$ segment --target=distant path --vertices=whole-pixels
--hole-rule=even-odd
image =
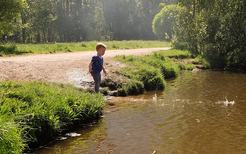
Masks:
[[[0,80],[36,80],[53,82],[64,83],[78,84],[83,81],[88,82],[92,80],[90,76],[87,72],[88,72],[88,65],[90,61],[92,56],[95,55],[95,52],[87,51],[89,52],[72,52],[68,53],[46,54],[28,55],[9,57],[0,57]],[[167,50],[171,48],[166,47],[164,48],[147,48],[137,49],[115,50],[107,50],[104,58],[106,63],[109,64],[112,62],[112,57],[119,55],[145,55],[154,52],[162,50]],[[111,67],[113,66],[111,63]]]

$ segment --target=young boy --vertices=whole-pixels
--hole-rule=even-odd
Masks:
[[[95,86],[95,92],[99,93],[99,89],[101,81],[101,73],[102,69],[105,75],[107,74],[107,73],[103,65],[104,61],[103,60],[103,56],[105,53],[106,49],[106,45],[102,43],[97,43],[96,47],[97,55],[92,57],[92,59],[89,65],[89,71],[91,74],[94,80]]]

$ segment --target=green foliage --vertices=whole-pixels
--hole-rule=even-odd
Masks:
[[[183,50],[189,49],[189,44],[186,42],[182,42],[175,40],[172,41],[172,46],[174,49],[178,49]]]
[[[28,52],[21,51],[17,48],[16,44],[3,44],[5,45],[0,45],[0,56],[7,55],[17,55],[26,53],[30,53]]]
[[[206,68],[211,68],[210,63],[204,58],[200,55],[196,57],[192,62],[194,64],[198,64],[202,65]]]
[[[152,17],[159,11],[159,3],[164,2],[168,4],[178,1],[176,0],[156,0],[150,3],[149,1],[143,0],[102,0],[104,1],[96,0],[2,0],[0,3],[0,40],[4,34],[8,36],[7,40],[26,43],[67,42],[74,42],[94,40],[129,40],[138,39],[151,40],[155,38],[151,28]]]
[[[13,34],[13,32],[17,31],[18,28],[20,28],[20,24],[22,24],[19,22],[20,16],[21,11],[24,9],[25,5],[25,0],[1,0],[0,3],[0,37],[5,34],[5,35],[9,34]]]
[[[20,83],[12,82],[0,82],[0,115],[8,117],[14,120],[19,126],[14,128],[18,131],[17,135],[22,136],[21,144],[17,144],[17,149],[23,149],[22,144],[25,143],[30,147],[36,147],[47,143],[61,131],[68,128],[70,126],[93,119],[98,118],[101,113],[102,107],[104,104],[103,96],[99,95],[94,95],[86,92],[80,91],[72,87],[68,86],[51,84],[36,82],[24,82]],[[14,150],[10,148],[9,151]]]
[[[170,4],[172,5],[164,5],[160,12],[156,14],[153,20],[152,27],[153,31],[155,34],[160,39],[173,39],[174,35],[174,30],[177,24],[179,16],[184,12],[182,7],[178,5],[174,4]]]
[[[7,44],[9,45],[0,45],[0,53],[3,54],[18,53],[18,51],[16,45],[12,44]]]
[[[156,16],[156,18],[153,22],[158,24],[163,23],[163,26],[159,32],[158,30],[158,35],[162,35],[162,30],[166,31],[165,27],[172,27],[174,36],[173,41],[173,47],[181,49],[189,49],[193,55],[200,55],[208,61],[212,68],[233,69],[237,69],[246,70],[246,63],[245,59],[246,53],[245,46],[246,34],[245,36],[246,31],[245,18],[246,18],[245,9],[245,0],[211,0],[207,1],[189,0],[180,0],[180,2],[178,6],[182,8],[182,12],[176,19],[176,25],[170,26],[170,21],[162,22],[162,21],[166,20],[168,15],[169,15],[168,8],[175,8],[175,5],[165,6]],[[153,27],[154,31],[157,27]]]
[[[151,23],[154,15],[158,12],[159,8],[160,7],[158,7],[161,2],[165,2],[169,4],[174,2],[178,0],[157,0],[153,1],[139,0],[104,0],[104,13],[107,25],[108,24],[110,24],[110,29],[112,33],[112,38],[121,40],[126,39],[151,39],[155,38],[152,31],[151,27]]]

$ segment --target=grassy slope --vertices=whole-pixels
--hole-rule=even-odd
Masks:
[[[118,90],[118,95],[123,96],[142,93],[146,90],[164,90],[166,84],[165,79],[169,79],[174,78],[178,76],[180,70],[184,70],[187,69],[191,70],[194,66],[191,64],[186,64],[181,62],[183,59],[190,58],[191,54],[187,51],[175,50],[170,50],[166,51],[162,51],[146,56],[117,56],[115,59],[128,65],[126,67],[122,68],[116,72],[117,74],[125,77],[127,79],[122,79],[117,81],[117,78],[106,79],[101,86],[110,87],[110,90]]]
[[[69,86],[51,84],[36,82],[24,82],[20,83],[12,82],[0,82],[0,153],[21,153],[24,148],[24,144],[30,147],[36,147],[40,145],[45,144],[51,140],[60,132],[74,125],[82,124],[85,122],[93,120],[99,117],[104,103],[104,98],[100,95],[87,93]]]
[[[96,41],[89,41],[89,42],[69,43],[60,43],[40,44],[7,44],[0,46],[0,54],[3,55],[9,55],[14,54],[12,55],[20,54],[31,53],[35,54],[44,53],[52,53],[63,52],[84,51],[94,51],[95,49]],[[157,41],[142,41],[138,40],[140,41],[108,41],[104,42],[108,47],[108,49],[127,49],[144,48],[165,47],[171,46],[169,42]]]

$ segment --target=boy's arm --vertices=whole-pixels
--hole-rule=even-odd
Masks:
[[[92,73],[92,62],[90,62],[89,67],[89,72]]]
[[[107,72],[104,66],[102,68],[105,75],[107,75]]]

